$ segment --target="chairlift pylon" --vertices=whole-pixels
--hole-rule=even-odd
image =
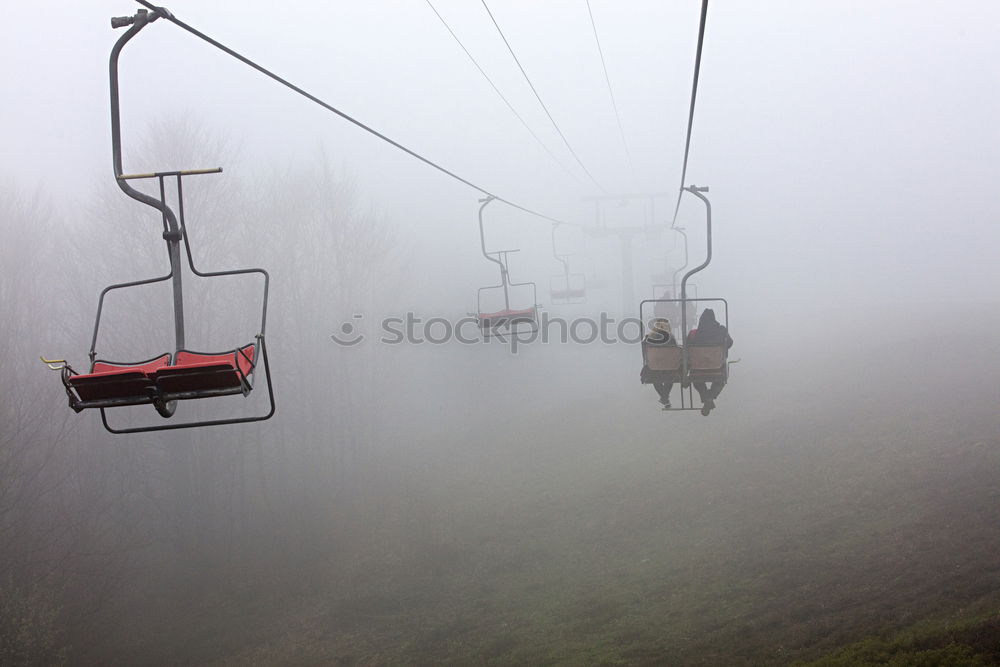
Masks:
[[[109,59],[113,165],[116,182],[126,195],[159,211],[163,222],[163,238],[167,245],[170,272],[163,276],[110,285],[100,295],[89,354],[90,368],[89,373],[77,373],[66,360],[41,360],[54,370],[58,370],[71,407],[76,413],[90,408],[100,410],[104,427],[110,432],[118,434],[167,430],[267,420],[275,413],[275,403],[265,339],[269,276],[265,269],[253,268],[206,272],[195,267],[185,222],[183,200],[183,177],[222,172],[221,168],[134,174],[124,174],[122,164],[118,63],[122,48],[147,25],[161,16],[141,8],[135,16],[112,18],[112,28],[130,27],[114,45]],[[202,278],[254,274],[264,277],[260,326],[251,341],[221,352],[198,352],[186,349],[180,246],[182,242],[191,274]],[[116,362],[99,359],[96,352],[105,297],[111,291],[168,281],[172,285],[175,349],[141,362]],[[263,368],[270,409],[264,414],[115,429],[108,420],[108,409],[126,406],[152,405],[163,418],[173,417],[179,401],[231,395],[249,395],[254,387],[259,366]],[[159,199],[136,190],[128,182],[138,179],[156,179],[159,186]],[[167,205],[166,191],[168,179],[173,180],[176,188],[177,214]]]

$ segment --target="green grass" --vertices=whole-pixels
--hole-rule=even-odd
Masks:
[[[220,588],[169,605],[148,594],[136,595],[144,615],[121,619],[120,637],[92,653],[91,662],[241,665],[542,665],[995,664],[1000,596],[1000,426],[992,392],[947,405],[914,403],[913,392],[881,395],[872,390],[827,409],[818,406],[854,381],[847,373],[831,387],[798,401],[794,415],[766,407],[773,397],[729,387],[713,417],[660,415],[651,396],[586,402],[522,423],[523,433],[512,440],[483,442],[473,423],[447,441],[416,442],[411,454],[380,462],[363,496],[348,507],[332,507],[331,548],[315,551],[307,569],[273,562],[279,586],[252,588],[249,600]]]
[[[971,615],[967,618],[934,622],[926,621],[886,637],[873,637],[837,650],[826,656],[806,663],[800,663],[801,667],[863,667],[870,666],[907,667],[974,667],[1000,664],[1000,614],[995,611],[987,614]]]
[[[1000,581],[1000,507],[997,503],[1000,441],[938,442],[929,423],[919,440],[881,442],[874,422],[871,443],[842,443],[834,435],[813,443],[749,441],[740,446],[632,445],[632,453],[579,446],[573,457],[565,450],[523,451],[523,462],[457,479],[436,478],[433,466],[420,483],[390,502],[392,507],[331,564],[326,581],[284,633],[220,658],[219,663],[365,664],[782,664],[815,657],[849,643],[992,599]],[[967,646],[956,642],[922,648],[919,660],[971,659]],[[889,650],[873,639],[858,651]]]

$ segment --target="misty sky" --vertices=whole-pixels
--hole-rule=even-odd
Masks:
[[[702,296],[726,296],[745,314],[767,302],[769,312],[946,300],[995,302],[999,297],[1000,206],[994,193],[1000,150],[995,64],[1000,61],[1000,5],[994,2],[712,1],[687,182],[710,186],[716,225],[715,264],[698,279]],[[435,6],[543,141],[582,181],[571,178],[540,149],[468,60],[424,0],[284,3],[176,0],[166,5],[180,18],[428,157],[507,198],[572,222],[592,223],[592,209],[580,199],[595,193],[551,128],[479,2],[434,0]],[[150,123],[185,114],[232,142],[242,171],[315,159],[321,149],[335,166],[351,174],[372,205],[388,214],[413,253],[407,266],[420,277],[425,304],[471,299],[476,287],[494,280],[494,271],[478,254],[477,193],[428,168],[281,87],[163,20],[148,28],[128,46],[121,64],[125,145],[132,145]],[[700,3],[696,1],[591,2],[634,166],[631,170],[620,140],[583,0],[492,0],[491,9],[562,130],[595,177],[610,192],[677,192]],[[123,0],[49,5],[10,1],[0,4],[4,93],[3,178],[27,189],[41,188],[67,211],[84,202],[97,181],[111,178],[107,86],[107,54],[120,33],[109,28],[109,17],[134,13],[138,5]],[[495,204],[489,211],[496,245],[523,247],[518,271],[542,285],[557,268],[549,255],[549,225]],[[657,259],[680,257],[669,234],[656,241],[636,244],[636,293],[642,295]],[[618,243],[600,244],[567,230],[566,248],[617,272]],[[703,256],[703,207],[688,197],[679,220],[691,233],[693,260]],[[619,207],[619,222],[641,223],[642,208]],[[126,164],[126,171],[217,166]],[[667,222],[673,202],[662,201],[657,222]],[[294,231],[295,220],[274,221]]]

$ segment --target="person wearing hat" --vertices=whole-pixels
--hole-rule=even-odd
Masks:
[[[676,347],[677,343],[672,334],[669,320],[665,318],[655,318],[651,324],[649,333],[644,338],[644,345]],[[670,410],[671,404],[669,396],[674,383],[672,379],[651,382],[659,397],[664,410]],[[647,366],[643,366],[643,374],[653,373]]]

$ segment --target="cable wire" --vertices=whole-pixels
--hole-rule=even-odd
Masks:
[[[467,56],[508,108],[512,112],[542,149],[578,184],[582,186],[583,184],[578,175],[573,172],[546,146],[504,95],[452,29],[447,22],[430,1],[426,0],[427,4],[438,18]]]
[[[601,61],[612,105],[615,115],[622,143],[629,165],[633,180],[636,180],[635,170],[632,158],[625,136],[622,123],[610,79],[594,18],[591,7],[590,0],[587,0],[586,3],[598,51]]]
[[[267,69],[177,18],[168,10],[154,5],[147,0],[136,0],[137,3],[254,69],[349,122],[429,166],[479,192],[526,213],[551,222],[557,222],[573,226],[586,226],[579,223],[566,222],[544,214],[508,199],[497,195],[451,171],[360,121]]]
[[[684,153],[679,191],[671,224],[671,228],[675,227],[684,186],[688,161],[699,78],[708,4],[708,0],[703,0],[701,10],[699,31],[696,52],[694,72]]]
[[[607,191],[594,177],[584,164],[570,144],[540,96],[537,90],[530,79],[485,1],[481,0],[484,7],[518,67],[542,108],[569,151],[586,174],[590,179],[602,192],[607,193]]]

